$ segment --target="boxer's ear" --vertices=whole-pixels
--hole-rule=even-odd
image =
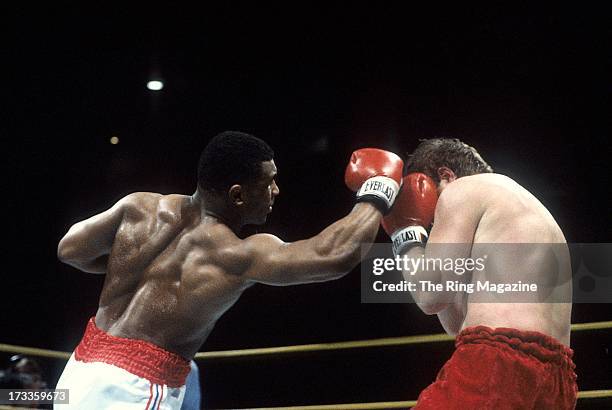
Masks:
[[[457,179],[456,175],[450,168],[446,167],[439,167],[437,171],[438,177],[440,181],[452,182]]]
[[[230,201],[233,205],[240,206],[244,204],[243,193],[242,186],[237,184],[233,185],[232,185],[228,191],[228,196]]]

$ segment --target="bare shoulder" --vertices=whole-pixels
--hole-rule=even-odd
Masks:
[[[158,202],[164,195],[158,193],[148,192],[133,192],[123,197],[119,202],[123,202],[125,205],[130,206],[144,205]]]
[[[501,186],[506,185],[513,184],[517,184],[514,180],[509,177],[502,174],[490,173],[483,173],[462,177],[457,179],[451,184],[449,186],[453,185],[476,189],[483,187]]]
[[[477,199],[476,197],[480,196],[483,191],[483,182],[475,179],[471,176],[467,177],[461,177],[446,185],[446,186],[440,194],[438,201],[437,207],[450,207],[454,208],[459,205],[464,204],[468,201],[473,201]]]
[[[515,190],[519,186],[510,178],[500,174],[487,173],[468,176],[459,178],[447,185],[440,195],[438,201],[436,208],[436,214],[438,218],[443,214],[455,215],[460,214],[464,216],[471,215],[475,217],[480,216],[496,201],[496,198],[505,197],[505,193],[509,190]]]
[[[489,188],[500,187],[513,188],[518,186],[518,183],[511,178],[507,176],[502,174],[492,173],[483,173],[456,179],[466,185],[472,186],[476,188],[480,188],[484,187]]]
[[[273,257],[285,243],[276,236],[269,234],[256,234],[233,243],[232,249],[237,253],[241,255],[248,260],[249,264],[265,258]]]
[[[249,276],[249,272],[256,271],[270,267],[282,248],[286,243],[275,236],[270,234],[256,234],[243,239],[231,238],[228,234],[217,249],[221,260],[226,264],[227,270],[235,275],[244,277]]]
[[[152,212],[156,209],[163,195],[157,193],[147,192],[135,192],[127,195],[121,199],[118,203],[123,208],[125,217],[129,219],[142,219],[143,216]]]
[[[492,197],[496,193],[502,190],[515,189],[520,187],[513,179],[501,174],[485,173],[458,178],[447,186],[440,196],[440,201],[455,203],[458,201],[473,200],[485,200]]]
[[[234,276],[241,276],[247,269],[251,262],[251,259],[246,242],[235,235],[235,233],[224,224],[204,222],[198,225],[185,236],[189,248],[196,251],[196,253],[202,256],[200,259],[206,266],[212,264],[218,266],[221,270]]]
[[[281,239],[274,235],[270,234],[255,234],[241,241],[241,245],[243,246],[245,250],[252,252],[257,252],[277,248],[285,244]]]

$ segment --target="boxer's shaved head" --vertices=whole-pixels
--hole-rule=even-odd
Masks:
[[[259,177],[261,173],[261,163],[274,159],[274,152],[266,142],[249,134],[236,131],[225,131],[215,136],[204,149],[200,157],[198,169],[198,188],[207,191],[225,192],[234,184],[242,184],[253,180]]]
[[[405,174],[416,172],[421,172],[433,178],[436,183],[441,182],[438,173],[438,169],[442,167],[446,167],[453,171],[458,178],[465,176],[483,173],[492,173],[493,169],[485,162],[477,151],[472,147],[464,143],[458,139],[445,138],[423,139],[414,152],[408,156]]]

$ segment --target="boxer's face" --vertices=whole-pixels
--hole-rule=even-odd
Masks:
[[[261,162],[261,172],[260,177],[245,186],[244,198],[245,206],[243,217],[244,222],[248,224],[262,224],[266,222],[267,216],[272,210],[275,198],[279,193],[279,189],[276,183],[275,178],[277,173],[277,169],[273,160]]]

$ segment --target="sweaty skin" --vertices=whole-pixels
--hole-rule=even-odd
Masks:
[[[259,234],[241,240],[221,217],[206,209],[201,195],[197,193],[192,196],[149,193],[133,193],[122,199],[110,210],[74,225],[59,244],[58,255],[61,260],[85,271],[106,274],[95,319],[98,327],[114,336],[145,340],[190,360],[204,342],[218,320],[239,298],[244,291],[257,282],[279,286],[333,280],[345,275],[360,261],[361,244],[374,241],[382,215],[372,204],[358,203],[349,214],[310,239],[286,244],[273,235]],[[251,213],[261,222],[270,211],[278,190],[274,181],[275,167],[263,166],[269,178],[253,189],[259,197],[259,207]]]
[[[564,235],[552,216],[539,200],[513,180],[503,175],[486,173],[459,178],[450,182],[442,181],[439,187],[440,195],[436,208],[434,222],[425,251],[420,247],[414,247],[406,253],[411,257],[427,256],[432,258],[450,256],[438,253],[443,246],[434,244],[467,244],[453,248],[453,257],[476,258],[483,256],[482,250],[487,244],[567,244]],[[550,335],[567,346],[570,341],[571,303],[546,303],[546,298],[539,298],[537,303],[493,303],[478,303],[471,300],[475,295],[457,291],[452,302],[436,300],[436,292],[416,292],[412,293],[424,313],[437,314],[442,325],[449,334],[455,334],[467,327],[481,325],[493,328],[504,327],[535,331]],[[497,277],[503,282],[531,282],[548,287],[546,294],[555,293],[555,302],[571,300],[571,280],[567,280],[567,273],[572,274],[566,245],[554,245],[553,249],[558,253],[553,259],[562,273],[551,284],[549,272],[551,259],[546,246],[535,245],[521,248],[530,250],[519,257],[510,255],[484,272],[473,271],[471,282]],[[438,272],[421,272],[418,277],[438,283],[458,278]],[[510,249],[501,245],[498,249]]]

